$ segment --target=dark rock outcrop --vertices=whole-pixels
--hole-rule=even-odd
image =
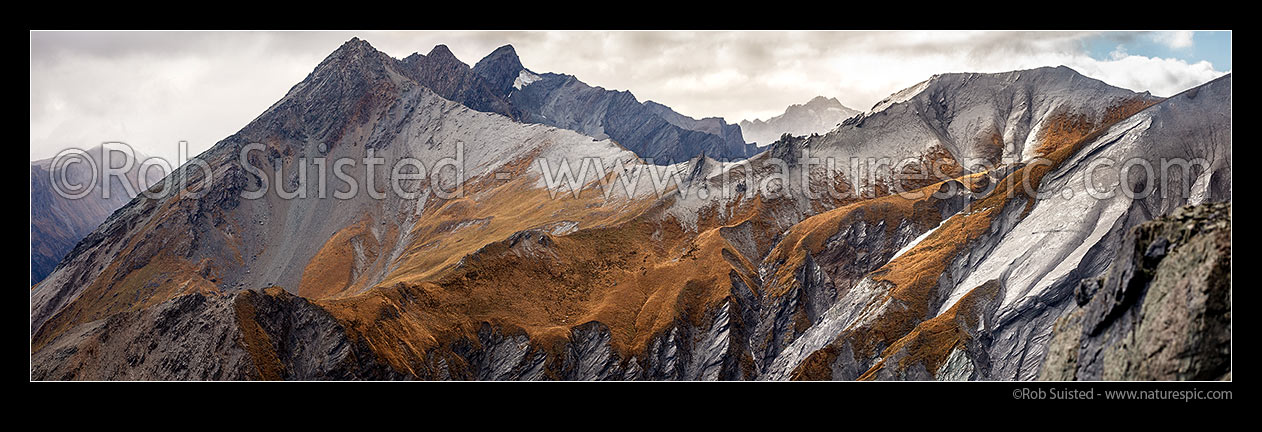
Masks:
[[[1058,321],[1039,378],[1049,380],[1208,380],[1231,379],[1231,207],[1229,202],[1180,208],[1171,215],[1138,226],[1128,234],[1118,257],[1103,277],[1083,280],[1075,294],[1080,306]]]
[[[71,329],[33,355],[31,377],[35,380],[233,380],[256,379],[322,380],[329,379],[397,379],[405,377],[378,362],[367,348],[348,339],[343,327],[320,307],[278,288],[270,288],[264,291],[242,291],[232,295],[189,294],[137,311],[118,314]]]
[[[467,65],[456,58],[445,45],[439,45],[434,47],[428,55],[415,53],[403,59],[401,70],[410,77],[446,99],[458,102],[477,111],[492,112],[515,118],[519,117],[508,101],[500,97],[501,93],[494,83],[487,83]]]

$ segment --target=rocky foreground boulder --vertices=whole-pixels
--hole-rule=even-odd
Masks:
[[[1057,322],[1040,378],[1046,380],[1231,380],[1231,208],[1229,202],[1182,207],[1170,215],[1139,225],[1129,233],[1116,261],[1102,277],[1083,279],[1075,291],[1076,308]]]

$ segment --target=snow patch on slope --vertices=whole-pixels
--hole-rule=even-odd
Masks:
[[[923,91],[927,88],[931,80],[925,80],[913,86],[900,91],[877,103],[868,113],[874,113],[882,111],[895,104],[909,100]]]
[[[534,82],[538,81],[542,78],[526,69],[522,69],[514,81],[513,86],[515,89],[520,90],[524,87]]]

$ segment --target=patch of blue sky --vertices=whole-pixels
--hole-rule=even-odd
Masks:
[[[1090,57],[1102,60],[1112,60],[1116,53],[1149,57],[1179,59],[1191,64],[1203,61],[1209,61],[1215,71],[1231,71],[1231,31],[1196,31],[1191,34],[1190,44],[1186,38],[1181,39],[1164,32],[1106,32],[1084,40],[1085,47]]]

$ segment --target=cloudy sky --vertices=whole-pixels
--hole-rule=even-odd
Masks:
[[[803,103],[818,95],[835,97],[848,106],[862,111],[894,92],[942,72],[996,72],[1062,64],[1116,86],[1168,96],[1231,71],[1231,36],[1229,32],[826,32],[737,31],[723,32],[634,31],[630,32],[438,31],[338,31],[328,32],[32,32],[30,54],[31,160],[49,157],[66,148],[87,148],[105,141],[123,141],[148,154],[174,160],[178,141],[187,141],[194,155],[241,128],[283,95],[344,41],[356,35],[398,59],[443,43],[470,66],[498,46],[511,43],[531,71],[571,73],[590,85],[633,92],[641,100],[655,100],[693,117],[722,116],[730,122],[778,115],[790,104]]]

